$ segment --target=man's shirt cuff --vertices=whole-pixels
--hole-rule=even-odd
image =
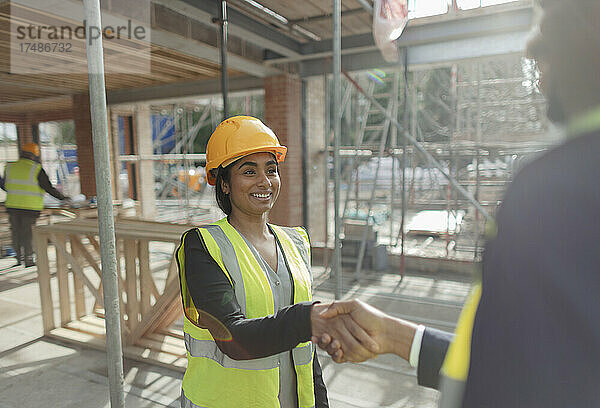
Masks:
[[[420,352],[425,326],[420,324],[417,328],[411,347],[409,357],[409,364],[413,367],[417,367],[418,365]]]

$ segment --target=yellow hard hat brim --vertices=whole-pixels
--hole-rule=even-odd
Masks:
[[[211,171],[216,169],[219,167],[226,167],[238,160],[251,154],[262,152],[273,153],[278,163],[284,162],[287,152],[287,147],[283,146],[269,146],[267,147],[258,147],[238,154],[233,157],[225,159],[218,167],[213,167],[213,168],[206,172],[206,179],[208,184],[214,186],[216,183],[216,171]]]

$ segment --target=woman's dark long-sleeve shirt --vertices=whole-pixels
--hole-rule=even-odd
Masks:
[[[184,237],[185,269],[185,279],[194,304],[204,318],[202,322],[211,332],[215,338],[223,338],[223,326],[231,336],[231,341],[216,341],[221,351],[233,359],[240,360],[260,358],[288,351],[301,342],[309,341],[311,337],[310,313],[313,302],[303,302],[284,307],[276,311],[274,315],[249,319],[244,316],[235,296],[233,288],[229,280],[216,262],[210,255],[196,230],[192,230]],[[313,369],[316,407],[328,407],[326,390],[322,377],[321,368],[315,354]]]

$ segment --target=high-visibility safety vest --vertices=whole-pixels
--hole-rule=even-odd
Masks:
[[[8,163],[5,172],[5,187],[7,194],[5,204],[6,208],[25,209],[39,211],[43,210],[43,202],[44,190],[38,185],[38,176],[42,168],[40,164],[28,159],[22,158],[15,162]]]
[[[464,306],[458,321],[455,333],[455,337],[449,347],[441,369],[439,408],[455,408],[462,407],[465,388],[469,369],[470,361],[472,333],[475,316],[481,296],[481,284],[476,284],[472,289],[471,293]]]
[[[213,337],[202,321],[208,317],[195,307],[185,281],[185,265],[184,236],[177,253],[184,310],[184,333],[188,363],[182,384],[182,406],[192,408],[200,407],[221,408],[264,408],[279,407],[279,356],[275,355],[251,360],[233,360],[219,349]],[[198,233],[210,255],[215,260],[234,288],[234,293],[244,315],[248,318],[259,318],[276,313],[273,292],[266,274],[241,235],[224,218],[213,224],[197,228],[186,233]],[[294,303],[311,300],[310,244],[306,232],[301,228],[292,228],[270,225],[282,249],[285,260],[292,277]],[[309,341],[300,343],[291,352],[297,380],[297,392],[299,408],[315,407],[313,376],[313,344]],[[218,340],[231,340],[226,328],[212,330]]]

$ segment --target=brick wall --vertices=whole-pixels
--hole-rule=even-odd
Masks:
[[[77,146],[77,151],[81,192],[88,198],[96,195],[96,189],[93,150],[91,119],[89,94],[78,94],[73,96],[73,118],[75,126],[75,134]]]
[[[325,88],[323,78],[318,77],[306,80],[306,104],[308,149],[308,201],[309,223],[308,227],[312,243],[327,243],[328,227],[327,183],[327,170],[325,150]]]
[[[33,131],[32,127],[33,125],[31,121],[24,117],[23,119],[15,123],[17,128],[18,141],[19,147],[19,151],[25,144],[33,142]]]
[[[270,214],[270,221],[278,225],[291,226],[302,225],[303,218],[302,209],[303,196],[302,185],[302,155],[301,100],[301,81],[297,76],[287,75],[279,75],[265,78],[265,122],[277,135],[281,144],[287,146],[288,150],[286,161],[280,166],[281,188],[278,200]]]
[[[72,118],[72,112],[68,111],[59,110],[55,111],[36,111],[25,114],[15,113],[4,113],[0,114],[0,122],[14,123],[17,128],[18,146],[20,148],[26,144],[34,141],[33,138],[34,127],[37,127],[40,122],[56,121],[61,120],[67,120]]]

